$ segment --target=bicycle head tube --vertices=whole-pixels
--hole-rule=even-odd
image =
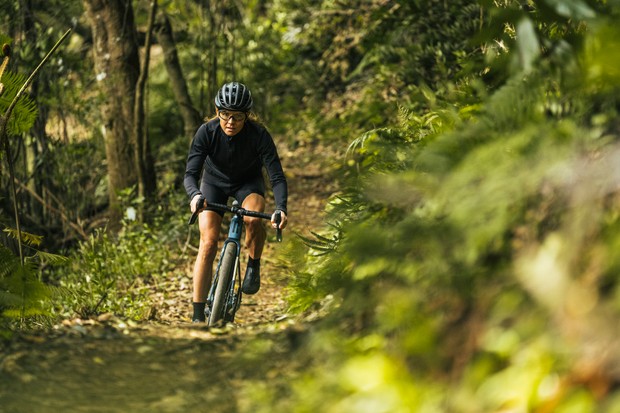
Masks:
[[[243,221],[241,217],[237,214],[234,214],[231,220],[229,229],[228,236],[229,239],[240,240],[243,227]]]

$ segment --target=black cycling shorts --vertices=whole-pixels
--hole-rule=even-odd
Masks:
[[[252,193],[256,193],[264,197],[265,195],[265,184],[262,174],[253,179],[251,179],[239,184],[216,184],[203,180],[201,181],[200,190],[202,195],[206,200],[208,205],[210,202],[222,204],[227,204],[228,198],[231,197],[235,199],[242,205],[246,197]],[[213,211],[223,216],[225,212],[217,211]]]

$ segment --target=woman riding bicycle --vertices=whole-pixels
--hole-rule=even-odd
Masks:
[[[212,203],[226,204],[229,197],[234,197],[244,209],[265,212],[265,185],[261,168],[266,168],[274,195],[276,209],[271,220],[272,226],[276,228],[275,213],[281,212],[280,229],[287,225],[286,213],[288,192],[287,183],[273,139],[264,126],[257,122],[256,117],[251,111],[253,100],[250,90],[243,83],[231,82],[223,85],[215,97],[216,117],[201,125],[194,136],[187,160],[184,185],[189,198],[192,213]],[[193,271],[193,322],[205,321],[206,298],[211,284],[214,258],[217,252],[218,242],[223,213],[204,209],[199,214],[200,241],[199,248]],[[242,288],[244,294],[255,294],[260,289],[260,260],[267,234],[260,218],[244,217],[246,232],[245,241],[249,256]],[[201,197],[207,201],[205,206],[196,205]]]

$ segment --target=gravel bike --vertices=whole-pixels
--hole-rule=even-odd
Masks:
[[[241,238],[243,227],[243,217],[248,216],[271,220],[271,214],[248,210],[241,207],[236,199],[231,206],[215,203],[208,203],[205,209],[232,213],[233,215],[230,222],[228,236],[222,247],[217,267],[207,299],[207,305],[205,310],[208,326],[213,326],[221,320],[225,322],[233,322],[235,315],[241,304],[242,293],[241,288],[242,280],[240,267],[241,247]],[[193,224],[196,220],[205,203],[205,199],[201,197],[198,201],[196,211],[192,215],[189,221],[189,225]],[[276,238],[278,242],[282,242],[282,229],[276,228]],[[279,226],[281,219],[280,212],[276,212],[275,221]]]

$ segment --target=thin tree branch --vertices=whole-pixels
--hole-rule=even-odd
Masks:
[[[22,94],[23,94],[40,70],[47,62],[51,56],[70,33],[73,29],[68,29],[41,61],[28,78],[17,93],[4,115],[8,120],[14,108]]]
[[[55,208],[50,204],[46,202],[43,198],[30,188],[26,185],[15,178],[16,183],[20,186],[20,188],[27,192],[47,210],[56,214],[60,216],[61,219],[78,233],[83,239],[87,239],[88,236],[82,227],[75,223],[71,221],[63,210]],[[47,193],[51,196],[55,198],[51,192],[46,188]]]

